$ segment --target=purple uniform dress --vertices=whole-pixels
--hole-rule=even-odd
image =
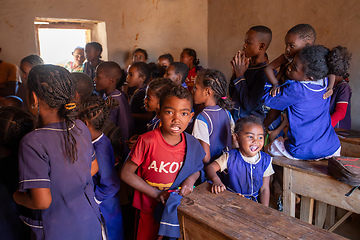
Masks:
[[[120,198],[117,194],[120,188],[120,182],[119,178],[116,173],[113,149],[110,140],[103,134],[92,142],[95,150],[98,162],[99,167],[99,171],[93,177],[94,182],[95,186],[95,196],[98,201],[102,202],[99,204],[101,212],[104,217],[107,229],[108,235],[108,240],[120,240],[124,239],[124,235],[122,215],[121,209]]]
[[[146,93],[146,87],[144,87],[137,90],[136,90],[131,98],[130,103],[130,107],[131,113],[136,114],[144,114],[148,112],[145,108],[144,104],[144,100]],[[147,132],[147,123],[149,123],[145,120],[138,119],[134,119],[135,127],[135,134],[142,134],[146,132]]]
[[[125,93],[118,90],[113,91],[115,92],[110,93],[107,97],[111,97],[119,102],[119,105],[115,108],[110,110],[110,118],[109,118],[116,126],[120,127],[123,141],[127,141],[132,136],[134,128],[134,123],[129,106],[126,94]]]
[[[30,227],[35,239],[49,239],[53,240],[76,239],[83,239],[100,240],[102,237],[99,206],[95,201],[94,188],[90,170],[92,162],[96,157],[91,141],[91,136],[89,131],[82,121],[76,120],[76,125],[72,124],[70,131],[76,140],[77,146],[77,160],[74,164],[65,154],[64,132],[66,131],[65,122],[53,123],[31,132],[24,137],[21,142],[19,152],[19,187],[20,191],[27,191],[33,188],[50,188],[52,199],[51,205],[47,209],[41,210],[33,210],[33,216],[37,215],[38,219],[31,219],[27,217],[20,216],[25,223]]]
[[[346,129],[350,130],[351,128],[351,99],[352,91],[349,84],[344,79],[343,81],[335,85],[333,89],[333,95],[331,96],[330,107],[330,114],[333,114],[337,103],[348,103],[347,108],[346,114],[343,120],[339,121],[335,127],[333,128],[339,128]]]

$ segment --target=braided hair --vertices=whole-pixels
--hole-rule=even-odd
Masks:
[[[109,97],[105,100],[102,98],[95,95],[93,95],[84,102],[80,109],[78,113],[78,118],[83,121],[87,121],[97,130],[103,130],[107,120],[109,119],[110,113],[110,109],[114,108],[119,105],[118,101],[110,97]]]
[[[217,104],[218,105],[222,108],[229,110],[229,111],[233,109],[234,105],[232,101],[227,98],[227,88],[228,88],[226,79],[224,75],[219,71],[214,69],[206,69],[202,71],[201,71],[197,77],[202,83],[204,87],[208,87],[212,89],[214,93],[213,97]]]
[[[198,66],[200,64],[200,60],[197,58],[197,54],[195,50],[190,48],[185,48],[184,47],[183,52],[187,53],[190,57],[193,57],[193,64],[194,66]]]
[[[32,68],[29,74],[27,86],[29,92],[34,92],[38,98],[44,100],[49,107],[57,109],[59,117],[64,120],[66,127],[66,132],[64,132],[65,148],[65,153],[70,159],[72,163],[76,162],[77,156],[76,140],[70,131],[71,125],[76,124],[74,123],[75,109],[75,105],[72,101],[75,95],[76,83],[72,75],[63,67],[52,65],[40,65]],[[38,108],[37,121],[39,114],[39,104]]]
[[[158,78],[152,81],[151,81],[148,87],[148,89],[152,90],[157,98],[160,99],[161,96],[163,92],[174,86],[175,86],[175,84],[171,79],[167,78]]]

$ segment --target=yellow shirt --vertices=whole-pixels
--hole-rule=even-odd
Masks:
[[[0,87],[5,87],[7,82],[11,81],[20,82],[21,82],[19,76],[17,66],[13,64],[2,61],[1,60],[0,67]]]

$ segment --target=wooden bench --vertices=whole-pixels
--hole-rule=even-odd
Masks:
[[[360,157],[360,137],[353,137],[349,138],[343,137],[342,138],[340,134],[339,136],[338,134],[341,145],[341,154],[342,156],[353,157]],[[346,130],[337,128],[337,129],[334,130],[338,133],[341,131],[346,132],[350,130],[348,130]],[[351,130],[350,131],[350,132],[354,134],[358,133],[359,136],[360,136],[360,132],[359,132]]]
[[[274,209],[259,204],[233,193],[226,191],[219,194],[214,194],[210,192],[211,185],[205,182],[194,189],[194,192],[183,198],[178,209],[180,227],[182,236],[181,239],[188,240],[197,239],[213,240],[234,239],[345,239],[340,236],[287,215]]]
[[[333,230],[353,212],[360,214],[360,191],[358,190],[354,191],[349,197],[344,196],[352,187],[349,185],[336,180],[328,174],[327,167],[327,160],[315,161],[299,161],[290,159],[283,157],[273,157],[273,164],[276,165],[284,167],[283,178],[283,209],[284,213],[294,217],[295,215],[295,200],[296,194],[301,195],[300,219],[312,224],[313,216],[314,200],[317,200],[316,204],[315,225],[322,227],[324,223],[327,204],[350,211],[342,219],[329,230]]]

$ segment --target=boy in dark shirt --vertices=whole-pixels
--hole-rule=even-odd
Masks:
[[[263,121],[265,114],[261,108],[261,102],[264,92],[264,86],[267,79],[264,69],[267,65],[266,60],[266,51],[270,44],[272,37],[272,32],[268,27],[262,26],[254,26],[249,29],[245,36],[245,41],[242,52],[240,51],[236,54],[231,62],[234,74],[236,78],[231,80],[232,88],[232,98],[235,103],[235,108],[233,113],[234,121],[240,118],[252,115],[260,117]]]

